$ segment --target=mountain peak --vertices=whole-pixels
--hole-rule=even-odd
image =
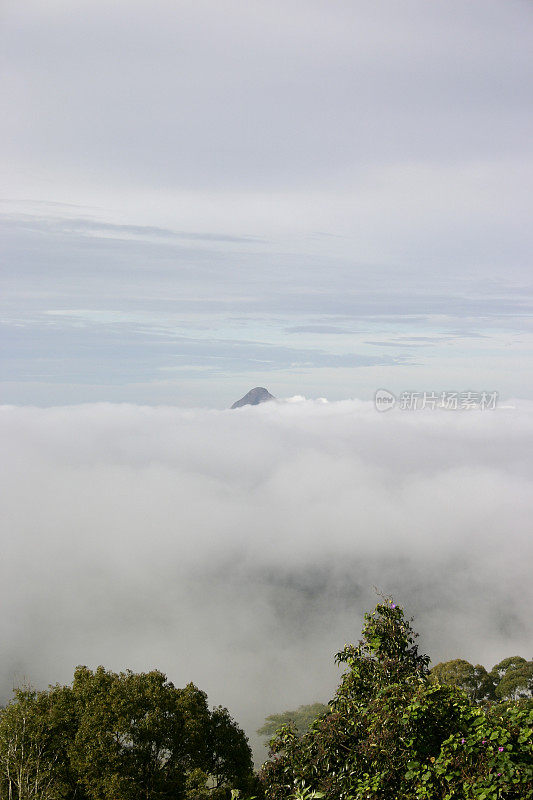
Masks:
[[[252,389],[245,395],[231,406],[232,409],[238,408],[247,405],[257,405],[261,403],[275,399],[273,395],[271,395],[265,387],[256,387]]]

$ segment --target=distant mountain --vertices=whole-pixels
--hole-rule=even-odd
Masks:
[[[255,405],[275,399],[275,397],[268,392],[268,390],[262,387],[256,387],[251,390],[244,396],[233,404],[230,408],[234,409],[247,405]]]

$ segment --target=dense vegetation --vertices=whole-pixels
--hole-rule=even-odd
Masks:
[[[328,711],[317,719],[302,737],[292,723],[282,727],[271,741],[271,759],[262,768],[261,777],[268,800],[287,800],[294,797],[321,797],[330,800],[523,800],[533,797],[533,710],[530,698],[533,681],[533,664],[520,658],[507,659],[495,668],[490,689],[484,669],[464,662],[448,662],[429,673],[429,657],[418,653],[415,635],[401,608],[386,600],[365,616],[364,635],[357,646],[348,645],[335,658],[347,668]],[[509,702],[494,702],[497,696],[516,698]]]
[[[499,663],[489,672],[481,665],[473,665],[462,659],[458,659],[438,664],[430,671],[429,680],[433,683],[437,683],[457,687],[463,690],[471,700],[478,702],[489,701],[514,701],[531,697],[533,686],[533,662],[519,656],[507,657]]]
[[[0,718],[0,789],[2,800],[122,800],[185,800],[227,798],[230,786],[250,790],[255,782],[251,754],[246,737],[224,708],[209,710],[206,695],[192,684],[178,690],[159,671],[137,674],[130,672],[117,674],[100,667],[93,672],[85,667],[78,667],[71,686],[54,686],[45,691],[17,689],[14,700],[2,711]]]
[[[516,700],[530,698],[533,691],[533,662],[519,656],[505,658],[489,672],[481,665],[473,665],[463,659],[457,659],[438,664],[429,671],[428,679],[431,683],[452,686],[462,689],[470,699],[478,702],[500,700]],[[316,719],[328,713],[330,708],[322,703],[302,705],[295,709],[269,715],[257,732],[261,736],[272,738],[281,726],[290,724],[300,737],[307,732]]]
[[[223,707],[209,709],[206,695],[192,684],[178,690],[158,671],[138,674],[77,667],[72,684],[36,691],[30,688],[18,689],[12,702],[0,713],[0,800],[210,800],[254,797],[269,800],[322,797],[326,800],[531,800],[533,796],[533,663],[517,656],[503,660],[489,672],[460,659],[429,668],[429,657],[419,654],[411,624],[394,602],[385,599],[366,617],[361,641],[338,652],[336,662],[347,666],[338,689],[329,707],[319,703],[269,717],[260,732],[269,734],[280,724],[271,741],[271,758],[263,765],[259,778],[253,774],[251,754],[245,735]]]

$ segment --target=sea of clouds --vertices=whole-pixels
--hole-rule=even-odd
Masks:
[[[532,656],[533,403],[517,402],[486,411],[376,411],[370,403],[293,400],[228,411],[102,404],[50,408],[0,407],[2,519],[1,599],[1,699],[6,702],[15,683],[69,682],[76,664],[135,670],[161,668],[177,686],[192,680],[208,693],[211,704],[225,704],[251,736],[267,714],[330,697],[340,677],[332,656],[346,642],[359,638],[363,612],[376,604],[375,586],[402,603],[421,634],[420,644],[436,661],[461,657],[490,666],[507,655]]]

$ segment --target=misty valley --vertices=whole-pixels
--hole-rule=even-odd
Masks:
[[[532,676],[529,590],[531,537],[526,535],[533,508],[528,476],[532,437],[528,406],[477,413],[377,413],[372,403],[276,398],[258,386],[226,410],[98,404],[44,409],[7,406],[0,408],[0,434],[10,456],[2,475],[2,525],[11,534],[4,544],[0,590],[10,613],[3,618],[0,733],[0,800],[199,800],[324,798],[334,800],[524,800],[532,792]],[[375,585],[387,591],[375,608]],[[514,525],[507,524],[512,499]]]
[[[533,662],[519,656],[505,658],[490,671],[459,658],[430,668],[430,657],[419,653],[413,626],[392,598],[383,597],[372,613],[366,613],[360,642],[346,646],[334,657],[344,670],[338,689],[329,705],[317,703],[269,717],[258,733],[271,737],[268,760],[255,773],[247,737],[225,707],[209,708],[206,694],[192,683],[179,690],[161,672],[135,673],[77,667],[71,684],[38,691],[29,686],[16,689],[12,701],[0,711],[0,789],[5,800],[227,800],[238,798],[273,800],[365,800],[407,800],[414,797],[435,800],[524,800],[533,796]]]

